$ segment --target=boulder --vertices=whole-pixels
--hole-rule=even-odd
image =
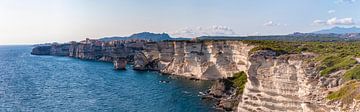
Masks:
[[[231,94],[233,87],[234,89],[232,82],[228,79],[220,79],[216,81],[215,82],[211,87],[209,90],[210,90],[209,93],[211,95],[215,97],[216,98],[226,97],[230,95],[228,94]]]
[[[113,61],[114,65],[114,69],[117,70],[125,70],[126,69],[127,61],[126,59],[116,59]]]
[[[146,70],[146,65],[149,63],[147,58],[142,52],[138,52],[134,57],[133,69],[138,70]]]

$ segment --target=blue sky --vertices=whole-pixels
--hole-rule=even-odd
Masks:
[[[98,38],[106,36],[124,36],[139,32],[147,31],[160,33],[165,32],[177,36],[219,35],[260,35],[287,34],[295,32],[309,32],[335,26],[343,26],[345,27],[358,26],[360,21],[360,0],[0,0],[0,44],[12,44],[33,43],[54,42],[52,41],[65,42],[72,40],[80,40],[86,38]]]

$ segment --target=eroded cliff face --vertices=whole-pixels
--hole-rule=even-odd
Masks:
[[[140,40],[121,40],[117,41],[103,42],[95,40],[88,40],[79,43],[75,43],[71,44],[70,49],[70,57],[74,57],[82,59],[97,60],[111,62],[118,58],[125,58],[129,61],[133,61],[132,60],[127,58],[133,57],[137,51],[143,50],[143,47],[146,41]]]
[[[31,54],[36,55],[50,55],[51,46],[36,46],[38,47],[34,47],[32,50]]]
[[[46,55],[63,56],[68,56],[69,54],[69,50],[70,44],[51,44],[53,45],[48,45],[38,46],[32,49],[32,50],[31,54],[36,55]]]
[[[66,56],[87,60],[93,60],[109,62],[113,62],[114,64],[114,68],[117,69],[125,69],[125,65],[128,63],[133,63],[134,59],[134,55],[138,52],[144,49],[144,46],[146,42],[147,44],[147,40],[121,40],[105,42],[97,40],[86,39],[86,40],[79,42],[74,42],[63,44],[55,44],[44,46],[40,46],[34,47],[31,54],[38,55],[49,55],[62,56]]]
[[[135,60],[134,66],[137,68],[158,70],[163,73],[183,76],[191,78],[200,79],[211,80],[223,78],[230,77],[235,73],[239,71],[247,71],[248,53],[254,46],[248,45],[243,43],[239,41],[214,41],[194,42],[190,42],[187,41],[183,42],[162,42],[152,45],[148,45],[145,50],[140,52],[136,55],[134,59],[139,61],[137,63]],[[147,66],[150,64],[155,66],[154,68]]]
[[[248,82],[237,106],[237,111],[289,111],[299,112],[324,111],[340,111],[337,105],[330,104],[326,97],[331,90],[335,90],[344,83],[341,77],[345,71],[341,71],[331,74],[329,78],[320,76],[317,63],[308,61],[317,55],[310,53],[294,54],[278,54],[273,51],[259,51],[249,55],[250,50],[255,47],[239,41],[205,41],[203,42],[170,42],[154,44],[147,47],[148,49],[140,52],[135,56],[135,60],[142,60],[133,65],[145,69],[158,70],[163,73],[178,75],[192,78],[210,80],[231,77],[235,72],[243,71],[248,74]],[[230,98],[239,98],[237,97],[227,97]],[[358,106],[356,103],[354,107]],[[139,65],[145,65],[140,67]]]
[[[325,109],[327,108],[322,108],[321,104],[325,104],[324,102],[320,102],[324,96],[317,96],[322,95],[319,91],[319,87],[316,80],[317,74],[315,67],[303,61],[314,56],[308,55],[301,54],[276,56],[276,53],[272,51],[260,51],[250,56],[248,69],[248,82],[245,87],[246,87],[242,96],[242,100],[238,106],[238,112],[249,111],[263,111],[267,112],[272,111],[297,111],[301,112],[306,111],[329,111]],[[316,99],[320,97],[320,100]]]
[[[249,46],[240,42],[232,41],[210,41],[212,42],[192,43],[175,43],[175,49],[174,58],[172,61],[165,69],[161,70],[164,73],[182,75],[187,77],[191,77],[199,79],[216,79],[230,77],[235,73],[239,71],[246,71],[247,59],[248,52],[252,49],[253,46]]]
[[[355,112],[360,109],[356,108],[360,106],[355,97],[350,98],[345,102],[337,100],[333,101],[329,100],[327,97],[330,93],[338,90],[343,86],[347,86],[348,84],[342,80],[342,75],[344,75],[344,69],[333,73],[328,77],[324,77],[319,74],[318,63],[310,61],[308,60],[317,56],[311,53],[277,55],[274,51],[264,50],[266,51],[259,51],[249,56],[249,63],[247,75],[248,75],[248,80],[245,86],[245,88],[238,105],[237,111],[242,112],[247,111],[270,112],[276,111],[279,112],[341,112],[345,111],[348,112]],[[351,95],[357,96],[360,90],[360,89],[357,85],[352,89],[355,89]]]
[[[177,42],[167,42],[153,43],[145,45],[144,50],[138,52],[135,56],[135,61],[134,66],[141,70],[157,70],[163,73],[183,76],[198,79],[212,80],[232,77],[234,73],[244,71],[247,75],[247,81],[243,94],[234,95],[234,89],[230,89],[227,93],[223,88],[219,88],[222,92],[217,91],[216,87],[211,92],[228,94],[220,96],[218,107],[228,110],[235,110],[241,112],[255,111],[262,112],[271,112],[275,111],[292,112],[308,112],[351,111],[355,111],[360,105],[356,100],[351,105],[343,106],[341,102],[332,103],[326,98],[329,93],[334,90],[338,90],[339,86],[343,85],[342,76],[345,71],[343,70],[333,73],[328,77],[323,77],[319,75],[318,63],[309,61],[309,59],[315,58],[317,55],[312,53],[292,54],[279,54],[275,51],[267,50],[256,51],[250,55],[250,51],[256,46],[246,44],[240,41],[212,41],[192,42],[187,41]],[[232,105],[232,101],[237,101],[237,105]],[[219,95],[212,95],[215,97],[219,97]]]

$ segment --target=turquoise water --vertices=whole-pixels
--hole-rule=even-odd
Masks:
[[[87,61],[65,57],[45,56],[36,56],[30,55],[32,46],[0,46],[0,111],[12,111],[59,112],[76,112],[81,111],[85,112],[92,111],[133,112],[202,112],[215,111],[212,107],[212,102],[201,100],[198,95],[200,91],[204,91],[210,86],[209,82],[199,81],[192,81],[180,78],[172,79],[169,76],[161,75],[155,72],[146,72],[132,71],[129,65],[127,71],[116,71],[112,69],[113,65],[110,63],[91,61]],[[161,80],[171,81],[168,83],[161,83]]]

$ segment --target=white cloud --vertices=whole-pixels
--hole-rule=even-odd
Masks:
[[[351,3],[349,4],[356,2],[356,0],[337,0],[336,3]]]
[[[280,24],[276,24],[272,21],[267,21],[269,22],[264,23],[264,26],[278,26]]]
[[[185,28],[178,31],[176,31],[169,34],[176,37],[189,37],[193,38],[203,36],[234,36],[238,34],[234,32],[233,29],[230,28],[226,26],[212,26],[210,27],[205,27],[189,28]]]
[[[313,21],[313,24],[318,25],[354,25],[355,23],[353,19],[354,18],[343,18],[339,19],[335,17],[330,19],[329,19],[325,21],[326,20],[317,20]]]
[[[329,19],[327,22],[329,25],[352,25],[356,23],[354,21],[353,18],[344,18],[340,19],[334,18]]]
[[[265,23],[262,25],[267,26],[287,26],[287,24],[284,24],[276,23],[272,21],[269,21]]]
[[[326,25],[328,23],[326,21],[322,20],[317,20],[313,21],[313,24],[318,25]]]
[[[333,10],[329,10],[328,13],[331,14],[335,13],[337,11]]]

